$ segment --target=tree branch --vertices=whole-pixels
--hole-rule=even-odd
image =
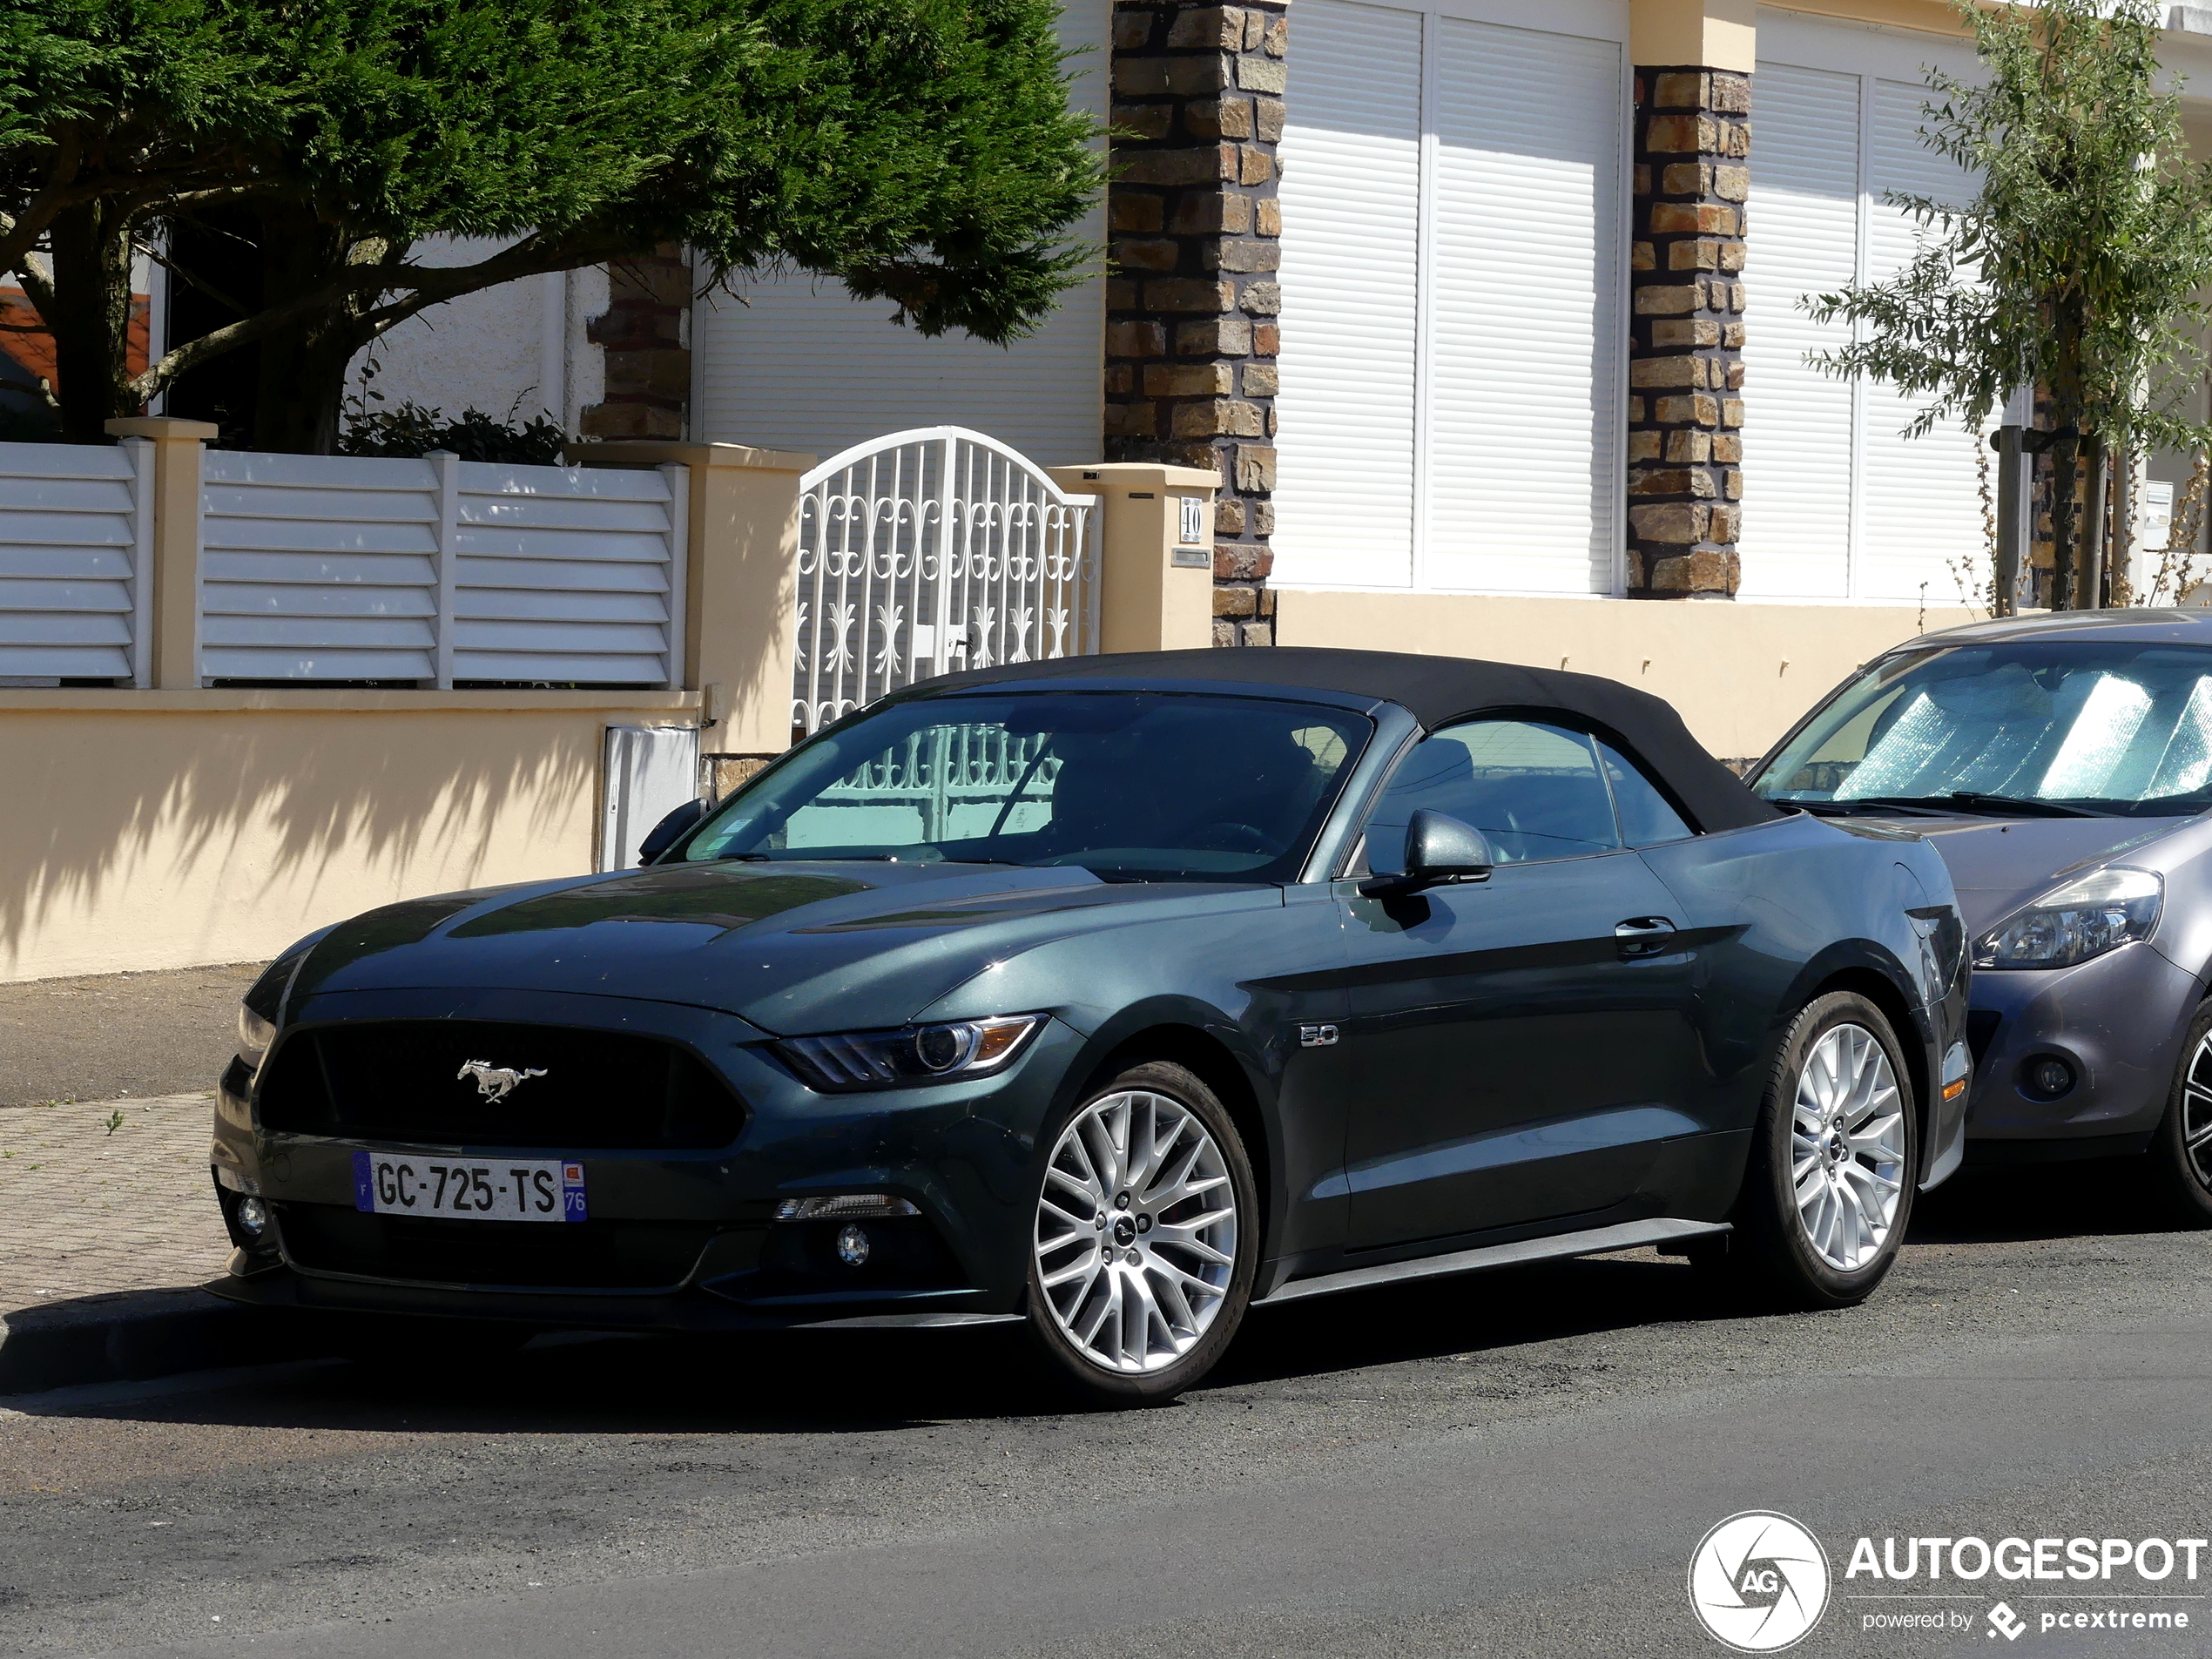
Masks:
[[[251,309],[184,267],[148,243],[138,243],[138,251],[153,262],[240,316],[249,315]]]
[[[12,273],[17,279],[26,296],[44,320],[51,320],[54,314],[55,295],[51,281],[31,265],[26,257],[17,261]]]
[[[63,209],[97,192],[77,188],[77,175],[82,155],[81,139],[71,126],[57,143],[57,159],[45,184],[24,205],[21,215],[11,216],[0,212],[0,269],[17,266]]]
[[[545,243],[534,234],[496,255],[471,266],[434,267],[366,261],[352,266],[322,287],[181,345],[127,384],[132,398],[144,402],[191,368],[354,294],[406,291],[406,298],[366,311],[349,326],[355,348],[371,342],[397,323],[435,304],[523,277],[596,264],[637,252],[635,241],[600,232]]]

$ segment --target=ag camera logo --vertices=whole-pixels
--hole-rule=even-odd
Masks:
[[[1810,1531],[1791,1518],[1773,1512],[1748,1511],[1727,1518],[1707,1533],[1693,1554],[1688,1578],[1691,1608],[1708,1633],[1729,1647],[1745,1653],[1773,1653],[1793,1646],[1814,1628],[1828,1607],[1832,1572],[1824,1549]]]

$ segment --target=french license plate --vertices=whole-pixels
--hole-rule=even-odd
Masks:
[[[357,1150],[353,1156],[357,1211],[477,1220],[581,1222],[588,1218],[583,1168],[579,1161],[519,1159],[471,1161],[433,1156],[379,1154]]]

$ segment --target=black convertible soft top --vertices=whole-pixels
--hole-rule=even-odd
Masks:
[[[930,680],[914,689],[941,693],[995,684],[1062,678],[1224,683],[1329,691],[1398,703],[1430,731],[1464,716],[1493,711],[1557,711],[1618,738],[1649,767],[1703,830],[1716,831],[1771,820],[1781,812],[1757,797],[1693,738],[1673,708],[1661,698],[1603,678],[1472,659],[1376,651],[1280,646],[1081,656],[961,671]]]

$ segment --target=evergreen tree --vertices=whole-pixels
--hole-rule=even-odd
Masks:
[[[334,448],[347,364],[397,322],[439,302],[523,276],[602,263],[677,242],[689,246],[716,281],[786,268],[831,275],[926,334],[956,330],[1001,342],[1034,328],[1092,256],[1068,235],[1101,187],[1093,122],[1070,111],[1050,0],[0,0],[0,272],[13,272],[56,338],[64,434],[85,442],[200,362],[258,341],[263,365],[255,446],[313,453]],[[226,324],[131,376],[125,361],[133,253],[162,258],[165,227],[213,218],[250,224],[261,293]],[[415,245],[438,234],[502,239],[501,252],[457,266],[421,263]],[[179,268],[172,280],[215,288],[205,274]]]

